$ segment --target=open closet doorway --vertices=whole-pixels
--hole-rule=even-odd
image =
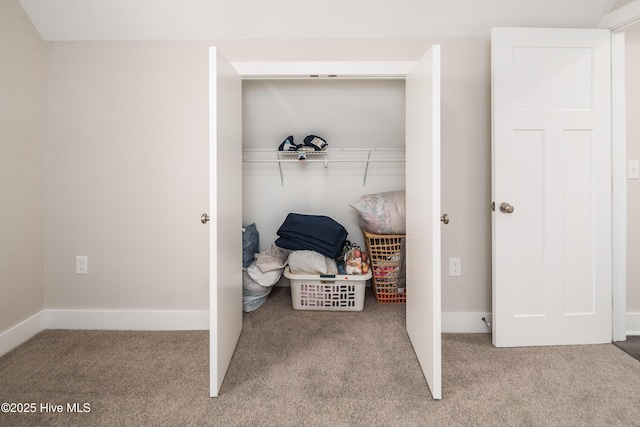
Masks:
[[[633,85],[632,75],[628,73],[627,58],[632,61],[625,45],[627,32],[633,37],[632,31],[636,31],[640,26],[640,0],[634,0],[606,15],[597,27],[611,31],[612,56],[612,83],[613,153],[612,159],[613,179],[613,207],[612,212],[613,228],[613,341],[624,341],[628,331],[640,331],[640,319],[629,314],[628,293],[628,282],[629,266],[635,262],[627,262],[628,256],[628,242],[630,238],[628,227],[628,184],[632,181],[628,180],[628,138],[629,127],[634,121],[631,117],[637,117],[637,104],[628,103],[629,97],[626,86],[628,81]]]
[[[634,119],[640,110],[640,65],[640,26],[635,26],[624,33],[624,59],[626,122],[624,127],[626,132],[626,168],[624,175],[621,179],[625,180],[624,193],[627,202],[625,223],[626,227],[626,281],[625,285],[626,299],[622,308],[624,327],[615,343],[620,348],[635,358],[640,360],[640,304],[640,267],[636,261],[640,255],[640,199],[640,178],[637,165],[640,160],[640,124]]]
[[[308,79],[310,75],[329,75],[350,78],[405,78],[405,90],[413,95],[406,97],[405,148],[407,158],[414,158],[416,162],[407,162],[405,180],[423,184],[418,191],[407,186],[407,205],[415,204],[418,208],[413,210],[421,217],[412,221],[407,218],[407,264],[422,265],[420,277],[412,279],[410,267],[407,274],[408,295],[412,293],[412,286],[420,286],[420,292],[414,292],[414,303],[407,306],[407,329],[432,395],[436,399],[441,399],[440,304],[440,185],[439,177],[440,121],[440,47],[434,45],[420,61],[407,63],[306,63],[230,64],[215,48],[211,48],[210,58],[211,116],[211,225],[216,231],[211,234],[211,307],[210,352],[211,396],[217,396],[241,329],[241,258],[234,244],[227,247],[220,240],[229,231],[240,230],[238,213],[243,211],[242,201],[233,196],[229,200],[220,198],[231,192],[242,193],[241,185],[233,180],[242,169],[236,164],[242,149],[242,136],[237,133],[237,103],[243,104],[236,88],[243,78],[258,77]],[[324,208],[336,188],[315,188],[311,179],[308,186],[324,196],[319,204]],[[235,112],[230,115],[221,113],[222,109]],[[226,158],[231,159],[229,164],[220,164]],[[419,229],[409,227],[420,222]],[[229,218],[230,212],[235,212],[234,219]],[[411,252],[419,247],[419,255]],[[274,220],[279,223],[283,218],[279,217]],[[348,212],[350,208],[344,205],[344,210]],[[282,176],[282,184],[288,177]],[[240,128],[243,119],[240,113]],[[411,330],[419,334],[413,336]],[[413,244],[412,239],[420,244]]]

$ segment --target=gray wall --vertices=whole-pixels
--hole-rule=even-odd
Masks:
[[[490,146],[489,41],[484,39],[304,41],[118,42],[50,42],[45,47],[15,0],[1,3],[0,20],[5,31],[0,38],[0,49],[9,58],[0,75],[2,116],[0,170],[2,186],[0,292],[10,297],[0,299],[0,331],[5,330],[45,308],[93,309],[208,310],[207,232],[197,219],[208,208],[207,167],[208,122],[208,45],[218,45],[230,60],[415,60],[433,43],[443,44],[442,206],[453,222],[443,229],[443,312],[490,312]],[[633,247],[638,240],[638,181],[629,181],[629,271],[628,312],[640,312],[639,272],[635,271],[638,249]],[[639,158],[637,120],[637,85],[630,81],[628,90],[629,158]],[[451,278],[446,275],[448,257],[453,256],[463,258],[463,277]],[[74,275],[74,256],[89,255],[89,276]],[[628,76],[638,75],[636,53],[627,57]],[[638,37],[629,35],[627,44],[630,53],[638,49]],[[44,122],[47,130],[46,142],[47,168],[44,176]],[[45,68],[46,72],[46,120],[43,110]]]
[[[0,333],[38,313],[44,308],[44,135],[44,43],[25,14],[17,0],[5,0],[0,3],[0,129]]]
[[[443,267],[448,269],[448,256],[462,257],[463,277],[443,279],[443,311],[490,312],[490,154],[489,41],[484,39],[449,39],[445,40],[253,41],[167,42],[55,42],[47,44],[47,183],[46,204],[47,228],[46,264],[47,278],[46,308],[65,309],[147,309],[200,310],[208,308],[207,231],[199,222],[199,215],[208,209],[207,162],[208,127],[207,110],[208,82],[208,45],[217,45],[231,61],[254,60],[417,60],[433,43],[442,42],[442,95],[443,123],[442,132],[443,208],[453,220],[443,231]],[[89,275],[74,275],[75,255],[89,255]]]
[[[206,46],[198,43],[148,42],[74,42],[47,44],[47,86],[46,121],[47,125],[46,218],[46,308],[85,309],[208,310],[208,229],[198,222],[200,214],[208,210],[208,59]],[[88,275],[75,275],[76,255],[88,255]]]

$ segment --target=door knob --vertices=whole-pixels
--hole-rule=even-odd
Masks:
[[[440,219],[445,225],[449,223],[449,219],[448,214],[447,215],[446,213],[442,215]]]
[[[204,212],[201,216],[201,222],[204,224],[206,224],[210,219],[209,215],[205,213]]]
[[[502,213],[506,213],[509,214],[514,212],[514,207],[508,203],[504,202],[500,204],[499,208]]]

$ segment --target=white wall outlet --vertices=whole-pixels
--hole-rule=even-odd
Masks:
[[[449,276],[461,276],[461,258],[449,258]]]
[[[630,179],[640,179],[640,161],[638,160],[628,160],[628,174],[627,178]]]
[[[75,273],[78,274],[84,275],[88,274],[88,257],[86,256],[76,256],[76,269]]]

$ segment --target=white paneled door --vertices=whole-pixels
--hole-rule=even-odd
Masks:
[[[612,267],[611,262],[611,148],[610,35],[608,30],[499,28],[492,31],[492,87],[493,129],[492,148],[493,248],[493,343],[499,347],[602,343],[611,342]]]
[[[241,161],[242,135],[242,103],[241,80],[234,68],[220,53],[216,48],[210,48],[210,141],[209,146],[210,196],[210,285],[210,394],[213,398],[218,395],[242,329],[242,214],[242,165]]]
[[[406,272],[407,283],[406,329],[434,399],[441,399],[441,287],[440,192],[440,45],[432,47],[406,76]]]

